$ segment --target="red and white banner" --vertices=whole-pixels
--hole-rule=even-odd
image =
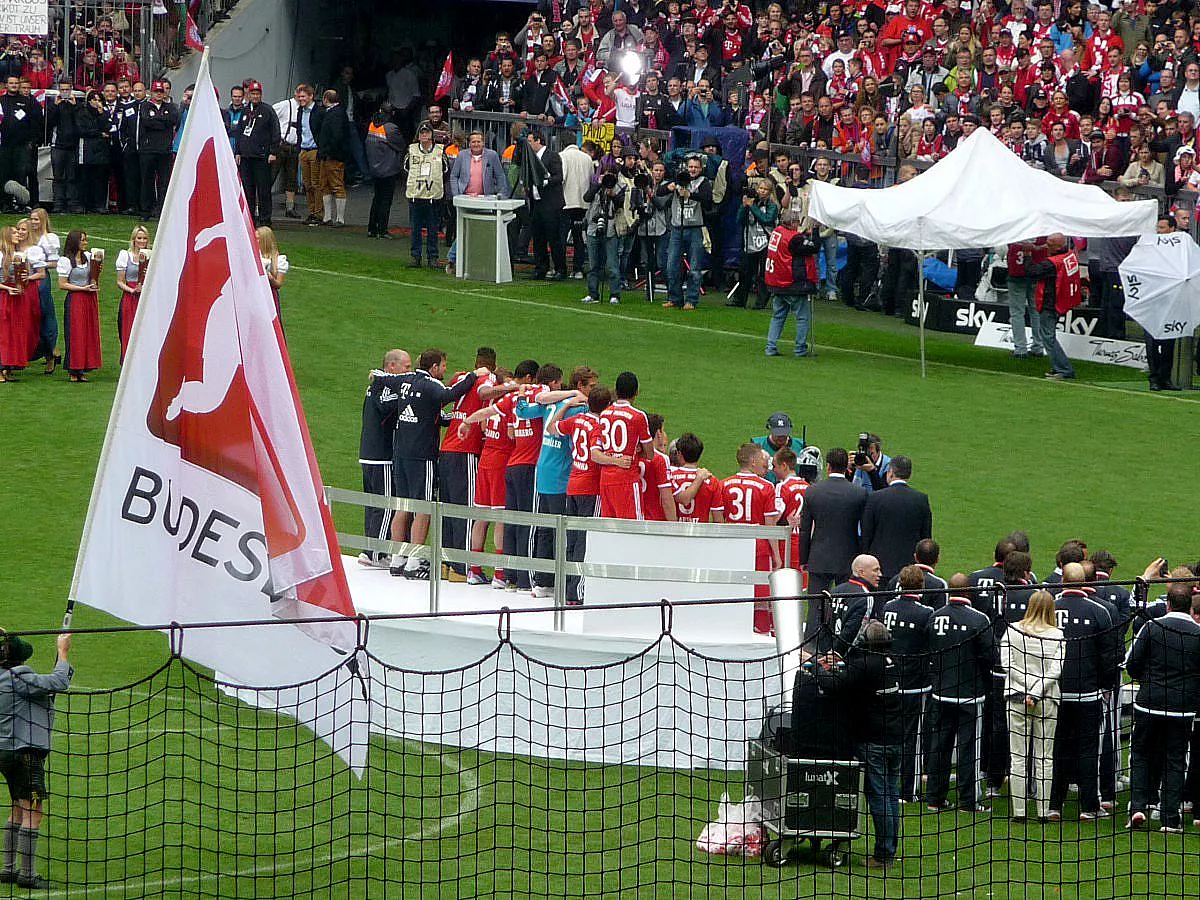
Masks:
[[[202,62],[110,420],[76,566],[72,598],[141,624],[241,621],[276,617],[308,619],[355,615],[328,506],[280,326],[205,56]],[[359,643],[354,621],[189,630],[182,637],[182,654],[216,670],[228,681],[253,687],[294,684],[330,674],[304,695],[267,701],[307,723],[356,769],[366,758],[366,716],[350,708],[360,692],[344,664]]]
[[[454,75],[454,68],[452,56],[452,52],[448,53],[438,80],[433,97],[434,102],[438,102],[444,98],[449,97],[452,91]]]
[[[561,77],[558,77],[553,88],[553,94],[563,106],[565,112],[576,112],[576,106]]]
[[[198,52],[203,52],[204,48],[204,44],[197,25],[190,11],[187,15],[185,35],[185,43],[187,47]]]

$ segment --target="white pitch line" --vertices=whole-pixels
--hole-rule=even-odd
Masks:
[[[445,754],[427,754],[422,751],[421,756],[437,756],[440,767],[458,777],[460,788],[460,802],[457,809],[438,820],[373,844],[369,841],[360,850],[353,847],[335,852],[331,850],[313,856],[308,861],[310,868],[347,861],[356,855],[377,855],[405,842],[432,839],[459,825],[465,817],[470,816],[478,809],[481,791],[476,776]],[[41,896],[58,897],[73,897],[120,891],[127,894],[126,885],[137,885],[144,894],[196,883],[273,875],[282,876],[296,871],[298,863],[288,862],[282,865],[274,864],[249,867],[230,873],[200,873],[151,881],[135,878],[127,879],[115,884],[111,883],[94,884],[84,887],[73,886],[54,889]],[[395,740],[412,747],[423,748],[421,744],[406,738],[397,738],[384,734],[385,739]]]
[[[495,301],[591,317],[599,316],[624,322],[737,338],[761,343],[765,339],[762,335],[673,321],[669,319],[652,319],[608,311],[512,297],[500,294],[487,293],[487,289],[466,289],[416,283],[359,274],[293,265],[290,270],[344,279],[352,279],[387,285]],[[1072,387],[1108,393],[1115,393],[1156,401],[1171,401],[1191,404],[1196,402],[1183,396],[1165,392],[1153,393],[1086,382],[1075,382]],[[929,360],[926,365],[953,371],[1015,379],[1038,384],[1050,384],[1044,377],[979,368],[958,364]],[[820,349],[870,358],[909,363],[919,362],[919,358],[825,344]],[[104,243],[124,245],[126,241],[116,238],[89,234],[89,238]]]

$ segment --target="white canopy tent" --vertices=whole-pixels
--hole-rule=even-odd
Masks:
[[[986,248],[1058,232],[1075,237],[1117,237],[1154,233],[1158,210],[1156,201],[1117,202],[1099,187],[1068,182],[1028,165],[984,128],[979,128],[936,165],[907,182],[884,189],[849,188],[811,181],[809,216],[827,227],[856,234],[881,245],[915,250],[918,256],[918,302],[922,376],[925,372],[925,339],[924,256],[943,249]]]

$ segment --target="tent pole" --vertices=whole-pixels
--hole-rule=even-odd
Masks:
[[[918,308],[921,373],[922,378],[926,377],[925,328],[926,309],[925,296],[925,282],[923,265],[925,256],[924,250],[918,250],[917,254],[918,264]]]

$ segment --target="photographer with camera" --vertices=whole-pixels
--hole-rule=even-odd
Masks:
[[[608,171],[601,175],[585,190],[584,199],[588,206],[584,221],[588,258],[588,293],[580,302],[587,304],[599,303],[602,274],[607,273],[609,284],[609,303],[615,305],[620,303],[621,282],[620,261],[621,238],[617,235],[616,220],[617,210],[623,202],[626,189],[616,171]]]
[[[657,196],[666,198],[667,225],[669,230],[668,273],[668,300],[662,305],[666,308],[682,308],[686,311],[694,310],[699,302],[700,281],[704,250],[705,211],[711,207],[713,195],[712,183],[704,176],[704,160],[699,154],[690,154],[680,169],[658,188]],[[684,292],[683,261],[686,254],[687,259],[686,298]]]
[[[743,249],[738,282],[733,295],[726,303],[727,307],[745,308],[752,288],[758,293],[754,309],[765,309],[767,305],[767,286],[763,276],[771,235],[779,219],[780,208],[774,199],[773,181],[768,178],[759,178],[745,185],[742,194],[742,204],[738,209],[737,220],[742,236]]]
[[[892,459],[881,451],[881,438],[877,435],[864,432],[858,435],[857,449],[851,460],[852,480],[870,492],[884,489],[888,484],[887,475]]]

